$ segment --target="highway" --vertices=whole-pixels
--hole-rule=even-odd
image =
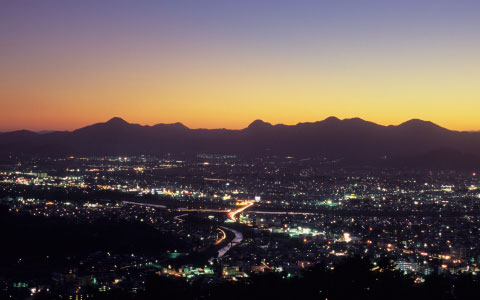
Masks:
[[[183,215],[178,215],[174,217],[175,220],[184,221],[181,217],[187,216],[189,214],[181,214]]]
[[[236,221],[236,215],[242,212],[253,205],[254,203],[253,201],[249,201],[249,203],[248,204],[243,206],[240,208],[233,211],[231,211],[228,213],[228,217],[233,221]]]
[[[233,247],[237,245],[242,242],[243,238],[243,234],[240,232],[234,229],[221,226],[222,229],[227,230],[233,233],[235,236],[232,241],[218,251],[218,256],[216,257],[211,257],[209,260],[209,262],[213,261],[214,259],[222,257]]]
[[[223,213],[227,213],[229,218],[233,221],[236,221],[236,215],[237,215],[253,205],[255,202],[251,201],[246,205],[238,209],[229,212],[227,209],[201,209],[179,208],[175,211],[186,212],[206,212]],[[260,211],[254,210],[250,213],[262,214],[281,215],[314,215],[317,213],[311,212],[306,212],[284,211]],[[127,204],[147,206],[151,207],[160,208],[166,209],[167,207],[163,205],[144,203],[137,202],[123,201],[123,203]],[[185,215],[180,215],[183,216]]]
[[[222,236],[213,245],[217,245],[224,241],[227,237],[225,230],[232,232],[235,235],[232,241],[219,250],[217,257],[210,257],[209,262],[217,258],[223,257],[231,248],[237,245],[243,241],[243,234],[234,229],[221,226],[217,229],[222,232]],[[233,221],[237,221],[236,216],[244,211],[253,205],[255,201],[248,201],[247,204],[237,209],[230,211],[225,210],[205,209],[192,209],[180,208],[176,211],[186,212],[190,212],[194,211],[199,212],[222,212],[227,213],[228,218]],[[123,201],[125,204],[140,205],[158,208],[166,208],[166,206],[162,205],[143,203],[135,202]],[[175,220],[183,221],[182,217],[183,217],[189,214],[180,214],[182,215],[173,216]],[[286,212],[272,212],[275,213],[288,213]]]
[[[298,212],[276,211],[250,211],[251,213],[262,214],[283,215],[281,214],[288,215],[314,215],[317,213],[303,212]]]
[[[124,204],[138,205],[152,207],[166,209],[167,207],[163,205],[154,204],[142,203],[137,202],[123,201]]]
[[[213,212],[218,213],[216,212],[224,213],[229,211],[226,209],[220,210],[222,209],[203,209],[185,208],[178,208],[175,210],[185,212]]]
[[[226,233],[222,228],[218,228],[218,230],[222,233],[222,237],[219,238],[214,244],[214,245],[218,245],[219,244],[224,240],[225,240],[227,236]]]

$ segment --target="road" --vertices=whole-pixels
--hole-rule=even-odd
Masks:
[[[234,229],[225,227],[224,226],[220,226],[222,229],[227,230],[233,233],[235,236],[232,241],[218,251],[218,256],[216,257],[211,257],[209,260],[209,262],[213,261],[214,259],[223,257],[231,248],[237,245],[242,242],[243,238],[243,234],[240,232]]]
[[[167,207],[163,205],[154,204],[142,203],[137,202],[123,201],[123,203],[128,204],[134,205],[138,205],[152,207],[166,209]]]
[[[290,215],[314,215],[317,213],[303,212],[296,212],[290,211],[292,212],[284,211],[250,211],[251,213],[262,214],[283,215],[281,214]]]
[[[174,217],[175,220],[184,221],[181,217],[187,216],[189,214],[181,214],[183,215],[178,215]]]
[[[230,212],[226,209],[199,209],[179,208],[175,211],[186,212],[205,212],[224,213],[228,213],[228,217],[234,221],[236,221],[235,216],[254,204],[253,200],[246,205],[240,208]],[[313,215],[318,213],[312,212],[307,212],[285,211],[259,211],[255,210],[250,213],[262,214],[281,215]],[[163,205],[145,203],[137,202],[123,201],[123,203],[127,204],[147,206],[151,207],[160,208],[166,209],[167,207]],[[185,215],[180,215],[183,216]]]
[[[234,229],[222,226],[221,225],[218,229],[222,232],[222,236],[213,245],[217,245],[224,241],[227,237],[225,230],[229,231],[234,234],[234,239],[225,246],[218,251],[217,257],[210,257],[209,262],[214,260],[214,259],[223,257],[231,248],[237,245],[243,241],[243,234],[240,232]],[[236,216],[244,211],[253,205],[255,201],[249,201],[247,204],[235,210],[229,211],[225,210],[205,209],[192,209],[180,208],[176,211],[187,212],[195,211],[200,212],[222,212],[227,213],[228,217],[233,221],[237,221]],[[162,205],[143,203],[136,202],[122,201],[126,204],[139,205],[152,207],[159,208],[167,208],[166,206]],[[189,214],[182,214],[174,217],[175,220],[183,221],[182,217],[183,217]],[[272,212],[272,214],[277,213],[287,213],[285,212]]]
[[[214,245],[218,245],[219,244],[224,240],[226,239],[227,235],[225,231],[221,228],[218,228],[218,230],[222,233],[222,237],[219,238],[214,244]]]
[[[233,221],[236,221],[236,215],[242,212],[253,205],[254,203],[255,202],[251,201],[246,205],[245,205],[240,208],[233,211],[231,211],[228,213],[228,217]]]

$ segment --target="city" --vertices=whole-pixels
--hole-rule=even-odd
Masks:
[[[2,235],[12,242],[22,235],[35,251],[27,251],[13,247],[4,258],[2,275],[3,295],[9,298],[47,294],[61,296],[67,299],[86,299],[102,293],[121,291],[128,295],[135,295],[145,290],[148,277],[180,278],[190,284],[200,281],[213,288],[225,282],[241,282],[262,274],[275,273],[287,278],[302,278],[314,265],[332,269],[347,258],[365,258],[372,264],[372,273],[386,263],[414,284],[420,285],[434,275],[452,279],[458,276],[478,276],[480,259],[480,241],[476,238],[480,232],[480,179],[475,172],[345,168],[325,163],[326,158],[268,157],[253,159],[242,159],[234,155],[214,155],[200,154],[193,157],[153,156],[107,157],[10,157],[2,162],[0,176],[1,202],[6,218],[2,218]],[[33,229],[19,226],[23,219],[39,226]],[[63,224],[61,229],[49,227],[50,223]],[[77,232],[77,237],[68,237],[70,231]],[[42,240],[52,244],[42,247]]]
[[[81,0],[0,0],[0,300],[296,300],[480,300],[480,1],[476,0],[343,0],[339,1],[319,0]]]

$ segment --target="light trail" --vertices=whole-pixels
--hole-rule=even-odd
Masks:
[[[184,214],[175,216],[174,217],[175,220],[184,221],[181,217],[187,216],[189,214]]]
[[[273,268],[269,266],[264,262],[266,261],[262,261],[262,264],[267,268],[270,270]]]
[[[286,211],[250,211],[251,213],[262,214],[282,215],[315,215],[319,213],[305,212]]]
[[[255,202],[251,201],[249,203],[242,207],[236,210],[232,211],[228,213],[228,217],[233,221],[236,221],[236,215],[242,212],[253,205],[254,203]]]
[[[214,244],[214,245],[218,245],[219,244],[224,240],[225,240],[227,236],[225,231],[223,229],[219,228],[217,229],[222,233],[222,237],[219,238]]]
[[[144,203],[137,202],[123,201],[124,204],[128,204],[135,205],[145,206],[159,208],[166,209],[167,207],[163,205],[154,204]]]
[[[190,208],[178,208],[177,211],[188,212],[206,212],[223,213],[228,212],[227,209],[198,209]]]
[[[229,212],[226,208],[224,209],[206,209],[184,208],[178,208],[174,210],[182,212],[202,212],[207,213],[205,212],[220,213],[228,213],[228,217],[233,220],[231,216],[235,216],[254,204],[253,200],[248,202],[250,203],[234,211]],[[314,212],[310,212],[288,211],[251,211],[251,213],[260,214],[283,215],[316,215],[319,213]],[[123,201],[123,203],[127,204],[147,206],[151,207],[160,208],[167,208],[166,206],[162,205],[137,202]]]
[[[220,227],[231,232],[235,235],[235,236],[232,241],[218,251],[218,255],[215,257],[211,257],[208,261],[210,262],[217,258],[221,258],[222,257],[233,247],[237,245],[242,242],[243,238],[243,234],[240,232],[234,229],[222,226]]]

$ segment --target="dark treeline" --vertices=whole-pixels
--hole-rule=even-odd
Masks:
[[[75,257],[81,257],[99,251],[123,254],[135,253],[157,255],[168,250],[183,249],[186,245],[172,234],[161,232],[151,226],[144,223],[136,222],[118,221],[101,218],[91,222],[76,222],[64,218],[52,217],[48,218],[37,216],[10,214],[6,206],[0,206],[0,233],[2,248],[2,254],[0,258],[0,275],[9,277],[18,275],[23,272],[27,276],[33,276],[32,270],[42,269],[41,266],[53,266],[66,263],[62,261],[68,256],[73,262]]]
[[[403,275],[393,269],[392,265],[386,261],[380,264],[380,268],[374,270],[368,258],[349,258],[332,269],[319,265],[305,271],[301,276],[288,278],[285,273],[267,273],[236,281],[226,281],[211,283],[208,277],[200,277],[192,282],[188,282],[181,279],[157,276],[153,276],[147,280],[145,290],[134,295],[120,290],[112,290],[106,293],[93,292],[94,299],[105,300],[140,300],[163,299],[304,299],[394,299],[439,299],[477,299],[480,294],[479,278],[470,276],[429,276],[424,283],[414,283],[414,279]],[[37,295],[36,300],[47,299],[58,299],[52,294]]]

